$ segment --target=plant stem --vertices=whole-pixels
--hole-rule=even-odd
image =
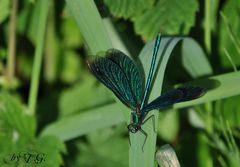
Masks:
[[[18,0],[13,0],[12,3],[12,7],[10,21],[9,35],[8,48],[7,68],[7,77],[6,77],[9,84],[11,85],[11,83],[14,77],[15,70],[15,66],[16,42],[16,17],[18,5]]]
[[[37,35],[36,48],[34,56],[33,69],[32,73],[30,90],[28,102],[28,107],[30,114],[34,114],[35,112],[37,98],[38,92],[39,81],[41,68],[43,53],[44,42],[46,25],[47,19],[48,14],[49,2],[48,0],[42,0],[37,2],[40,3],[36,5],[40,5],[40,10],[38,26],[38,33],[35,35]]]
[[[204,41],[207,52],[209,55],[211,52],[211,0],[205,0],[205,9],[204,13],[205,11],[204,27]]]

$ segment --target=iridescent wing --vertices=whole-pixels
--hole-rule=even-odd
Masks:
[[[183,95],[181,99],[177,102],[181,102],[193,100],[198,98],[204,95],[205,93],[204,89],[202,87],[196,86],[184,86],[186,87],[182,87],[176,88],[181,91],[182,91]]]
[[[204,94],[204,90],[200,87],[196,86],[184,86],[186,87],[181,87],[167,92],[160,96],[156,99],[150,103],[144,108],[143,108],[141,112],[148,112],[155,109],[162,109],[174,104],[175,103],[177,103],[192,100],[198,98]]]
[[[92,61],[88,62],[88,65],[90,70],[96,77],[99,81],[100,81],[114,93],[124,104],[133,109],[135,109],[137,105],[139,105],[141,101],[142,92],[143,88],[143,80],[141,77],[139,70],[135,64],[130,58],[120,51],[115,49],[110,49],[105,53],[105,57],[98,57]]]

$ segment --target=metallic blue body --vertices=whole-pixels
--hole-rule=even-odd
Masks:
[[[148,76],[147,81],[144,92],[143,98],[141,103],[140,112],[143,108],[144,106],[145,108],[146,102],[147,98],[148,100],[149,93],[149,89],[150,89],[153,77],[153,74],[155,66],[156,58],[158,54],[159,47],[161,42],[161,37],[159,33],[158,35],[155,42],[153,54],[150,68]]]

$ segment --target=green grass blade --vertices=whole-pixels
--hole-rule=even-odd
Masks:
[[[113,125],[119,124],[125,120],[124,117],[120,111],[121,110],[115,110],[118,108],[116,104],[114,102],[113,104],[107,105],[106,106],[91,110],[87,112],[73,115],[60,120],[54,123],[49,125],[47,128],[42,131],[41,136],[45,136],[50,134],[59,137],[61,140],[66,141],[72,139],[99,129],[109,127]]]
[[[70,12],[75,19],[81,31],[81,33],[89,48],[91,54],[95,54],[100,51],[104,51],[112,47],[110,39],[108,36],[103,24],[102,20],[95,5],[93,0],[66,0],[68,8],[69,8]]]
[[[201,86],[207,90],[205,91],[207,91],[205,95],[198,99],[186,102],[179,103],[174,105],[174,108],[180,108],[189,106],[203,103],[217,100],[227,98],[233,96],[239,95],[240,93],[240,89],[239,85],[240,81],[240,72],[231,72],[233,73],[229,73],[211,77],[205,79],[197,80],[190,83],[192,84]]]
[[[133,134],[130,137],[131,142],[130,153],[130,166],[133,167],[149,167],[153,166],[155,150],[156,140],[156,134],[153,129],[153,126],[152,121],[148,121],[143,127],[143,130],[147,132],[148,135],[147,140],[144,146],[144,152],[142,151],[142,147],[144,139],[144,137],[141,133]],[[157,59],[156,60],[156,77],[150,96],[150,101],[154,99],[161,94],[161,90],[163,78],[166,66],[172,50],[177,43],[181,38],[162,38],[160,47]],[[140,55],[140,59],[142,63],[143,61],[143,67],[145,74],[145,76],[147,76],[149,69],[153,52],[154,44],[155,40],[151,40],[148,44],[147,43],[141,52]],[[156,119],[155,120],[157,120],[158,116],[158,111],[152,111],[151,114],[154,114]],[[156,121],[155,125],[157,128],[157,121]]]

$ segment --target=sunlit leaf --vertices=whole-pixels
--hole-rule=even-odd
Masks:
[[[153,38],[156,34],[160,32],[160,33],[170,35],[187,34],[192,26],[194,25],[196,13],[198,10],[198,2],[195,0],[190,0],[192,1],[186,0],[179,1],[177,0],[159,0],[156,5],[152,8],[143,13],[134,19],[134,26],[137,33],[145,37],[149,38]]]
[[[143,12],[148,9],[151,8],[155,1],[156,0],[105,0],[103,1],[107,4],[111,11],[115,16],[127,18],[135,17]]]

